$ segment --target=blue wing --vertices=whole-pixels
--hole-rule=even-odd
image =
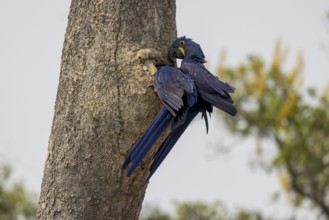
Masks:
[[[222,110],[231,115],[236,115],[237,111],[233,105],[233,101],[228,93],[233,93],[235,89],[228,84],[221,81],[207,70],[204,65],[198,62],[194,61],[190,59],[184,59],[181,68],[183,72],[191,76],[194,81],[200,96],[207,102]]]
[[[153,161],[150,168],[150,173],[148,177],[149,180],[151,177],[155,172],[169,153],[186,129],[195,117],[200,113],[202,114],[202,118],[206,119],[205,120],[207,132],[208,132],[208,123],[207,112],[210,114],[212,111],[212,106],[208,103],[204,102],[203,100],[199,98],[198,103],[190,107],[187,111],[186,117],[183,123],[179,124],[176,128],[172,130],[168,136],[161,145],[160,147],[154,156]]]
[[[192,80],[187,76],[179,69],[171,66],[164,66],[157,72],[153,81],[154,86],[157,93],[160,99],[166,108],[175,116],[178,111],[182,108],[184,104],[183,96],[186,92],[186,94],[193,94],[194,90],[194,84]],[[195,102],[195,100],[191,102]]]
[[[156,91],[158,95],[165,107],[163,107],[151,124],[142,136],[134,146],[128,157],[121,168],[127,167],[131,162],[131,165],[128,171],[128,176],[130,176],[137,168],[148,153],[170,124],[179,124],[181,120],[186,120],[183,118],[179,117],[185,110],[188,106],[189,103],[193,105],[196,101],[196,97],[193,98],[193,95],[196,91],[192,80],[188,76],[184,75],[182,71],[177,68],[170,66],[164,66],[157,71],[153,83]]]

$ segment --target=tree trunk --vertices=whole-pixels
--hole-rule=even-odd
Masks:
[[[121,166],[127,154],[159,110],[161,105],[153,90],[150,86],[153,77],[150,72],[154,71],[154,64],[167,63],[167,49],[176,36],[175,11],[175,0],[158,1],[146,0],[141,1],[123,0],[98,0],[94,1],[80,0],[72,0],[62,56],[62,63],[54,116],[42,186],[37,219],[125,219],[129,220],[138,219],[146,187],[145,179],[148,173],[146,169],[140,169],[130,179],[126,175],[126,170],[121,170]]]

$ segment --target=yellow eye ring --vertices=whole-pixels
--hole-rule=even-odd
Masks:
[[[184,45],[185,43],[185,41],[181,40],[179,43],[179,45]]]

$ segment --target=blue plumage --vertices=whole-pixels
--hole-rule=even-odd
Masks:
[[[196,117],[199,112],[203,110],[203,109],[198,106],[193,106],[189,111],[185,119],[185,122],[182,124],[177,128],[172,130],[171,132],[162,144],[156,153],[153,158],[153,161],[150,168],[150,173],[148,177],[149,180],[171,150],[176,143],[180,137],[184,132],[193,119]]]
[[[171,131],[167,138],[161,146],[156,154],[155,160],[157,161],[156,168],[154,164],[151,174],[153,174],[166,156],[193,119],[199,112],[206,111],[199,107],[198,106],[197,99],[198,97],[194,82],[189,76],[184,74],[180,69],[170,66],[162,66],[157,72],[154,78],[153,83],[155,90],[157,93],[164,106],[142,136],[135,145],[123,165],[124,168],[131,164],[128,170],[128,177],[134,172],[151,149],[167,128],[171,125]],[[207,118],[205,118],[206,122],[207,125]]]
[[[203,64],[206,62],[201,47],[190,39],[185,37],[179,37],[173,44],[169,52],[169,58],[173,60],[177,58],[183,60],[180,69],[170,66],[161,67],[157,72],[154,78],[153,83],[155,90],[164,106],[142,136],[135,145],[123,165],[124,168],[131,164],[128,170],[128,177],[134,172],[167,128],[171,129],[170,133],[160,146],[153,158],[148,179],[151,178],[193,119],[200,113],[205,120],[207,132],[208,132],[208,120],[207,113],[211,114],[214,106],[233,116],[238,112],[233,105],[233,101],[229,93],[233,93],[235,89],[228,84],[221,81],[207,70]]]
[[[205,57],[199,44],[196,43],[190,39],[184,36],[175,40],[170,50],[169,55],[170,59],[183,59],[180,67],[183,72],[188,75],[193,79],[198,91],[199,95],[205,102],[210,104],[233,116],[237,114],[237,111],[233,104],[233,101],[229,93],[234,93],[234,88],[227,83],[225,83],[220,80],[208,71],[203,64],[206,62]]]

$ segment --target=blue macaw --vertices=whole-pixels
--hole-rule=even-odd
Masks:
[[[201,48],[200,45],[196,43],[187,37],[183,36],[176,39],[173,43],[171,48],[169,52],[169,59],[174,60],[175,58],[182,59],[182,62],[180,68],[184,73],[188,75],[193,79],[198,91],[199,96],[207,103],[220,109],[229,114],[233,116],[237,114],[237,110],[233,105],[233,101],[229,93],[234,93],[234,88],[227,83],[221,81],[206,69],[204,65],[205,61],[205,57]]]
[[[142,136],[134,146],[128,157],[122,167],[123,169],[131,163],[128,172],[129,177],[137,168],[150,150],[168,127],[171,125],[171,131],[159,148],[154,157],[150,170],[150,174],[148,179],[151,177],[185,130],[196,115],[201,112],[203,117],[205,118],[207,130],[208,130],[208,122],[206,113],[209,108],[206,103],[198,103],[198,94],[193,80],[179,69],[175,67],[167,65],[159,68],[155,75],[153,82],[154,87],[157,94],[164,106]]]
[[[150,172],[149,179],[161,163],[172,147],[171,140],[175,143],[195,116],[200,112],[205,119],[208,133],[208,122],[206,113],[211,114],[214,106],[233,116],[237,114],[237,110],[233,105],[233,101],[229,93],[233,93],[235,89],[228,84],[221,81],[207,70],[203,64],[205,62],[205,57],[200,46],[191,40],[185,37],[180,37],[174,41],[169,52],[169,58],[174,62],[176,58],[183,59],[180,68],[184,73],[192,78],[196,87],[198,95],[197,104],[191,107],[186,119],[189,122],[181,129],[173,130],[156,153],[150,168]],[[177,135],[173,134],[177,133]]]
[[[153,83],[155,89],[164,106],[153,121],[146,131],[135,145],[123,165],[123,169],[131,163],[128,173],[128,177],[134,172],[147,154],[167,128],[171,125],[171,131],[154,155],[149,174],[148,179],[152,176],[191,122],[200,112],[206,123],[206,128],[208,133],[208,122],[207,113],[211,114],[214,106],[233,116],[237,113],[229,93],[233,93],[235,89],[228,84],[221,81],[207,70],[204,66],[205,61],[205,57],[199,45],[194,42],[190,39],[185,37],[179,37],[173,44],[169,52],[169,57],[172,61],[176,58],[183,59],[180,69],[170,66],[161,67],[156,74]]]

